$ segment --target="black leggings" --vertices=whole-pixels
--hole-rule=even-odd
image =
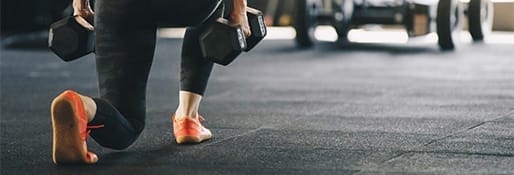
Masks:
[[[93,129],[90,134],[100,145],[114,149],[124,149],[131,145],[141,133],[145,126],[146,100],[146,91],[147,81],[154,54],[157,26],[189,26],[184,37],[181,58],[180,85],[181,90],[203,95],[212,69],[213,63],[202,57],[198,41],[199,33],[206,24],[223,14],[223,7],[218,0],[148,0],[144,1],[138,0],[97,0],[95,6],[96,61],[100,93],[101,97],[94,99],[97,105],[97,112],[95,118],[89,125],[104,125],[103,128]]]

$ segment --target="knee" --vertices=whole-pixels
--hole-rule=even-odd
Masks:
[[[109,139],[108,141],[98,142],[98,144],[104,147],[116,150],[122,150],[126,149],[132,145],[137,139],[139,137],[140,133],[136,133],[133,135],[127,136],[120,138],[121,137]]]
[[[131,146],[138,138],[142,132],[144,128],[145,127],[141,127],[139,128],[133,129],[129,131],[125,130],[121,131],[122,130],[111,130],[107,132],[103,132],[101,133],[97,131],[93,131],[90,136],[100,145],[107,148],[118,150],[123,150]]]
[[[120,143],[109,145],[101,145],[107,148],[113,149],[116,150],[122,150],[126,149],[131,146],[134,142],[135,140],[128,142]]]

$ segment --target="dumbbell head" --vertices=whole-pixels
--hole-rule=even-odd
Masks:
[[[74,17],[67,17],[52,24],[49,33],[49,48],[64,61],[71,61],[81,57],[90,53],[94,51],[94,32],[85,28],[78,23]]]
[[[203,56],[204,57],[216,63],[223,65],[227,65],[231,63],[247,46],[245,37],[243,32],[240,26],[236,26],[230,25],[228,20],[222,18],[218,18],[217,20],[210,25],[200,35],[199,41]]]
[[[248,7],[247,8],[247,14],[251,32],[251,36],[246,39],[247,43],[247,47],[244,51],[248,51],[254,48],[267,34],[267,30],[264,22],[263,13],[259,10]]]

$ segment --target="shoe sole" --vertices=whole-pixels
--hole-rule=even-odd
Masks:
[[[77,163],[86,162],[85,160],[87,152],[86,148],[84,147],[84,143],[81,137],[78,118],[75,116],[76,110],[73,103],[71,99],[70,99],[63,94],[55,99],[52,103],[51,110],[52,119],[53,135],[53,162],[56,164],[73,164]]]
[[[200,143],[211,138],[212,136],[207,135],[205,136],[179,136],[176,138],[176,142],[179,144],[196,143]]]

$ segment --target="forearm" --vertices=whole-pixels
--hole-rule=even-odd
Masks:
[[[247,0],[233,0],[233,9],[232,14],[246,14]]]
[[[82,9],[86,9],[90,8],[89,0],[73,0],[73,1],[72,5],[75,10]]]
[[[250,30],[246,12],[247,4],[247,0],[233,0],[233,9],[231,15],[231,19],[234,24],[242,25],[241,26],[241,27],[246,37],[248,37],[251,35],[251,31]]]
[[[84,27],[90,30],[94,30],[94,26],[92,25],[94,22],[94,13],[92,9],[91,8],[89,0],[73,0],[72,6],[74,10],[73,15],[78,23]]]

